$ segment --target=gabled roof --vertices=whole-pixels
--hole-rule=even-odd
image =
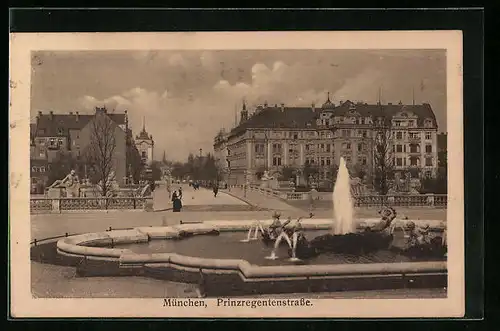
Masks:
[[[43,137],[49,137],[62,135],[65,136],[69,134],[69,130],[80,130],[88,124],[89,122],[96,115],[84,114],[39,114],[37,119],[36,130],[36,136]],[[126,115],[124,114],[107,113],[108,117],[113,120],[116,124],[121,125],[125,124],[126,120]],[[62,130],[62,134],[59,134],[59,130]]]

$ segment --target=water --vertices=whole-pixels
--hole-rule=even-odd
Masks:
[[[338,171],[333,193],[333,207],[335,222],[333,228],[333,234],[345,234],[355,232],[355,225],[353,221],[354,208],[351,193],[350,177],[344,158],[341,157]]]
[[[289,243],[283,243],[275,250],[274,242],[266,245],[259,239],[243,243],[239,240],[247,237],[247,232],[223,232],[218,236],[196,236],[180,240],[152,240],[147,243],[116,245],[115,248],[127,248],[136,253],[144,254],[174,252],[181,255],[194,257],[226,259],[242,259],[256,265],[290,265],[297,264],[297,259],[291,259],[288,252],[289,248]],[[300,261],[300,264],[316,265],[333,264],[370,263],[387,263],[408,262],[412,260],[392,250],[382,250],[367,255],[357,256],[327,252],[313,258]],[[327,234],[330,230],[309,230],[304,232],[308,240],[312,240],[315,236]],[[404,246],[403,232],[396,230],[395,235],[394,245],[400,247]],[[426,258],[414,260],[415,261],[447,260]],[[273,251],[275,251],[275,259],[269,259]]]

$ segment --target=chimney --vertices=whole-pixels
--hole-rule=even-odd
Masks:
[[[315,105],[314,101],[311,105],[311,108],[314,113],[316,109],[315,110]]]
[[[73,111],[72,113],[70,110],[69,115],[73,115]]]
[[[284,112],[284,103],[281,103],[281,112]]]
[[[50,110],[49,115],[50,120],[53,120],[53,111],[51,111]]]
[[[268,105],[267,101],[265,101],[264,106],[266,109],[268,106]]]
[[[79,113],[77,110],[76,115],[76,122],[80,121],[79,120]]]
[[[42,115],[42,111],[38,111],[38,117],[41,117]]]
[[[388,105],[392,105],[391,101],[390,103],[389,101]]]

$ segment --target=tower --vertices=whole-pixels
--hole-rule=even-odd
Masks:
[[[243,102],[241,113],[241,118],[240,123],[242,123],[248,120],[248,111],[246,107],[246,103],[244,99]]]
[[[144,165],[150,166],[153,160],[154,142],[153,137],[146,130],[145,117],[143,117],[142,126],[142,131],[136,136],[135,143],[141,157],[141,161],[142,161]]]

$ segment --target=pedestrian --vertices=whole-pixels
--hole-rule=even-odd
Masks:
[[[216,185],[214,185],[213,188],[214,197],[216,197],[218,193],[218,186]]]
[[[173,212],[180,212],[182,208],[182,203],[177,194],[178,193],[174,191],[172,195],[173,208]]]
[[[178,195],[179,200],[182,200],[182,196],[183,196],[182,192],[182,188],[180,187],[179,186]]]

